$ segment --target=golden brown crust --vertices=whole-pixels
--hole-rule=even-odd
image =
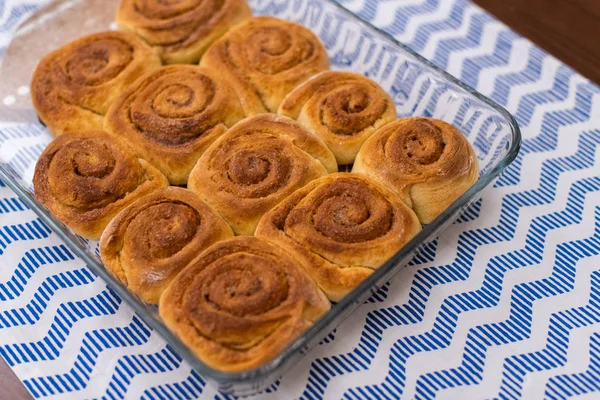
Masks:
[[[230,82],[240,98],[246,115],[269,112],[276,112],[284,98],[291,90],[314,74],[329,69],[329,61],[326,51],[317,37],[303,26],[271,17],[254,17],[233,29],[212,45],[201,60],[201,65],[217,71]]]
[[[416,117],[399,120],[380,129],[363,145],[356,159],[352,172],[369,175],[398,193],[407,205],[413,208],[423,224],[430,223],[446,209],[478,180],[479,173],[478,162],[474,151],[470,144],[458,129],[443,121],[429,118]]]
[[[115,102],[106,116],[105,129],[116,136],[124,138],[139,156],[160,169],[169,179],[172,184],[186,184],[190,172],[201,155],[227,128],[243,118],[241,106],[234,92],[216,73],[197,66],[181,65],[173,65],[161,68],[141,78]]]
[[[260,114],[243,120],[230,129],[206,151],[192,171],[188,184],[189,189],[197,193],[216,209],[230,224],[237,234],[252,235],[261,217],[268,211],[296,190],[313,180],[337,170],[337,166],[334,156],[320,140],[291,119],[271,114]]]
[[[332,151],[340,165],[344,165],[353,163],[357,153],[364,142],[379,128],[397,119],[395,105],[389,95],[375,82],[359,74],[343,72],[325,71],[305,82],[292,91],[285,99],[279,109],[278,113],[295,119],[302,125],[319,136]]]
[[[233,237],[233,232],[227,223],[209,206],[192,192],[181,188],[169,187],[154,192],[138,200],[120,212],[109,224],[102,235],[100,243],[100,253],[105,266],[133,292],[149,303],[158,304],[161,294],[175,277],[182,270],[201,252],[218,241]]]
[[[169,184],[162,173],[143,160],[137,159],[133,153],[125,146],[104,131],[65,133],[50,143],[41,155],[36,165],[33,181],[36,197],[43,204],[58,218],[80,235],[89,239],[98,240],[109,221],[121,210],[141,197]]]
[[[330,309],[330,304],[325,296],[304,272],[297,262],[283,251],[265,241],[253,237],[243,236],[217,243],[204,252],[172,282],[161,298],[159,312],[164,321],[197,356],[210,367],[223,371],[232,372],[250,369],[262,365],[277,355],[316,320]]]
[[[420,231],[421,227],[417,217],[402,201],[397,195],[369,178],[357,174],[337,173],[313,181],[297,191],[264,216],[257,227],[256,236],[268,240],[290,253],[301,262],[304,268],[331,300],[338,301],[354,288],[394,254]]]
[[[109,107],[123,91],[142,75],[160,66],[160,60],[157,54],[147,45],[133,34],[124,32],[102,32],[78,39],[49,54],[42,59],[34,72],[31,87],[31,95],[34,106],[40,118],[56,136],[68,131],[82,131],[102,129],[104,117]]]
[[[169,64],[182,63],[195,63],[199,61],[202,55],[209,46],[229,29],[251,16],[251,10],[244,0],[185,0],[176,2],[167,2],[156,0],[121,0],[116,19],[120,28],[134,32],[155,48],[165,63]]]

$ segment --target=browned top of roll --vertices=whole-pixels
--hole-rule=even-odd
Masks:
[[[159,310],[164,321],[201,360],[211,367],[223,371],[240,371],[260,366],[274,357],[330,308],[330,303],[297,263],[283,251],[268,243],[254,237],[239,237],[217,243],[207,250],[175,279],[161,298]]]
[[[443,121],[429,118],[416,117],[402,119],[379,130],[365,145],[361,153],[362,161],[374,169],[379,170],[388,178],[398,184],[408,185],[426,180],[444,180],[453,176],[466,173],[476,160],[467,140],[457,128]]]
[[[133,34],[122,32],[102,32],[78,39],[49,54],[40,61],[34,73],[31,88],[32,101],[42,121],[57,135],[69,130],[102,129],[103,116],[119,94],[139,77],[145,73],[160,66],[160,60],[157,54],[147,45]]]
[[[111,218],[120,210],[138,198],[168,184],[166,178],[157,170],[142,160],[138,160],[130,150],[105,132],[70,133],[62,135],[49,144],[40,157],[37,163],[33,180],[36,197],[60,219],[81,235],[93,239],[98,239],[102,231]]]
[[[230,126],[242,118],[243,114],[240,104],[234,92],[217,73],[196,66],[180,65],[173,65],[161,68],[141,78],[114,103],[106,117],[106,127],[108,131],[126,140],[139,156],[161,169],[173,184],[184,184],[194,164],[210,144]]]
[[[276,112],[284,98],[291,90],[314,74],[329,69],[329,61],[326,51],[317,37],[309,30],[300,25],[269,17],[256,17],[250,19],[227,33],[224,37],[214,43],[201,60],[201,65],[217,70],[231,82],[242,102],[246,115],[267,112]]]
[[[476,181],[478,177],[478,163],[473,149],[467,140],[457,128],[441,120],[417,117],[398,120],[380,129],[364,144],[357,158],[353,171],[368,174],[399,193],[407,204],[413,207],[424,223],[429,223]]]
[[[100,244],[100,252],[106,267],[110,270],[135,293],[139,295],[147,302],[157,304],[161,294],[175,276],[201,252],[216,242],[233,236],[232,230],[218,214],[195,194],[182,188],[168,187],[143,197],[119,213],[108,225],[102,236]]]
[[[291,92],[285,99],[279,109],[279,114],[296,119],[304,126],[318,135],[334,153],[339,163],[343,165],[352,163],[362,144],[375,130],[397,118],[395,106],[389,95],[375,82],[359,74],[343,72],[326,71],[321,73],[305,82]]]
[[[139,35],[152,46],[158,49],[163,59],[168,63],[197,62],[206,48],[229,28],[251,16],[251,10],[244,0],[187,0],[173,1],[151,0],[122,0],[117,14],[117,22],[125,28],[133,31]]]
[[[421,229],[420,223],[412,210],[406,206],[398,196],[372,179],[357,174],[337,173],[313,181],[297,191],[264,216],[257,229],[256,236],[272,241],[289,251],[300,260],[309,274],[332,299],[338,300],[363,280],[372,270],[377,268],[392,256]]]
[[[312,180],[338,170],[334,156],[320,140],[291,119],[271,114],[260,114],[243,120],[229,130],[205,152],[192,172],[188,183],[190,190],[200,194],[205,200],[224,216],[238,234],[253,234],[257,224],[262,215],[299,188]]]
[[[392,255],[421,228],[411,210],[403,204],[397,196],[373,180],[356,174],[338,173],[315,180],[299,190],[279,205],[269,215],[274,224],[282,229],[288,237],[312,250],[331,262],[344,267],[357,266],[368,266],[377,267]]]

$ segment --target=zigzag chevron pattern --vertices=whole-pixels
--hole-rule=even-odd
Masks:
[[[600,151],[600,89],[498,22],[467,0],[338,0],[341,5],[400,40],[514,113],[523,131],[524,141],[519,157],[483,198],[394,278],[280,380],[256,398],[340,398],[353,399],[380,398],[559,399],[600,392],[600,206]],[[0,353],[35,397],[94,398],[231,398],[215,391],[154,333],[63,245],[10,190],[0,184],[0,313]],[[29,130],[25,140],[20,127],[1,127],[0,143],[16,144],[9,157],[14,170],[25,174],[47,141],[41,131]],[[46,0],[0,0],[0,58],[13,30]],[[431,97],[422,110],[400,109],[400,113],[432,113],[443,92],[416,93]],[[333,63],[341,68],[363,54],[360,40],[354,53],[337,52]],[[393,73],[380,70],[381,60],[375,57],[364,73],[393,81]],[[456,109],[456,120],[471,125],[469,108]],[[393,82],[398,98],[416,94],[403,92],[403,82]],[[256,0],[251,3],[258,7],[267,2]]]

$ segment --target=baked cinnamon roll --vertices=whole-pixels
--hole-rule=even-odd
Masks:
[[[186,184],[190,172],[203,152],[232,125],[244,116],[240,103],[232,89],[217,73],[196,66],[182,65],[173,65],[161,68],[141,78],[116,101],[106,116],[105,129],[117,137],[125,139],[138,156],[146,160],[161,170],[173,185]]]
[[[188,184],[189,189],[197,193],[217,210],[229,223],[237,234],[252,235],[261,216],[295,191],[311,181],[337,170],[337,166],[334,156],[320,140],[291,119],[271,114],[262,114],[244,119],[233,127],[220,138],[204,153],[191,173]]]
[[[168,185],[168,181],[163,174],[145,161],[137,158],[126,146],[105,132],[91,132],[65,133],[50,143],[41,155],[36,165],[33,181],[36,198],[43,204],[59,219],[80,235],[91,240],[98,240],[109,221],[121,210],[139,198]]]
[[[200,65],[217,71],[233,86],[241,101],[246,115],[269,112],[276,112],[284,97],[295,87],[316,73],[329,69],[329,61],[327,53],[319,40],[311,31],[300,25],[270,17],[256,17],[248,20],[230,31],[211,46],[202,58]]]
[[[209,206],[192,192],[181,188],[169,187],[154,192],[141,198],[120,212],[109,224],[102,235],[100,243],[100,253],[105,266],[131,290],[148,303],[157,304],[162,293],[177,274],[204,250],[218,241],[233,237],[233,232],[227,223]]]
[[[397,252],[420,231],[421,226],[417,217],[395,193],[369,178],[357,174],[337,173],[315,180],[298,190],[265,215],[258,225],[256,232],[257,237],[270,241],[295,257],[331,300],[338,301],[342,298]]]
[[[355,162],[352,172],[365,174],[372,177],[397,192],[401,197],[416,213],[423,224],[429,224],[446,209],[478,180],[479,172],[477,158],[471,145],[458,129],[443,121],[429,118],[416,117],[403,119],[388,125],[377,131],[362,147]]]
[[[227,30],[251,16],[251,10],[244,0],[186,0],[172,1],[150,0],[121,0],[116,19],[120,28],[132,31],[157,50],[163,61],[168,64],[179,63],[196,63],[207,48],[217,39],[224,34]]]
[[[148,45],[131,33],[121,32],[102,32],[78,39],[47,55],[39,63],[33,75],[31,86],[32,101],[39,117],[56,136],[68,131],[85,131],[102,129],[105,114],[110,106],[124,90],[142,75],[160,66],[160,58]]]
[[[166,290],[160,300],[159,313],[167,325],[208,366],[223,371],[232,372],[250,369],[261,365],[275,357],[290,343],[330,309],[329,301],[293,258],[277,247],[254,237],[243,236],[217,243],[205,251],[188,267],[182,271]]]
[[[285,99],[278,110],[279,114],[293,118],[306,128],[321,138],[334,154],[340,165],[352,164],[362,144],[379,128],[397,119],[395,106],[389,95],[375,82],[359,74],[343,72],[328,71],[319,74],[305,82],[291,92]]]

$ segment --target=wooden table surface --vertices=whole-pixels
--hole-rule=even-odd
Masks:
[[[6,364],[0,356],[0,399],[5,400],[17,400],[30,399],[31,397],[25,388],[21,383],[16,377],[12,371]]]
[[[600,84],[600,0],[472,0],[493,14],[522,35],[529,38],[545,50],[593,81]]]
[[[486,9],[522,35],[529,38],[547,51],[575,69],[583,75],[600,84],[600,46],[598,42],[600,38],[600,0],[472,0]],[[21,400],[30,398],[28,393],[4,362],[0,358],[0,400]]]

